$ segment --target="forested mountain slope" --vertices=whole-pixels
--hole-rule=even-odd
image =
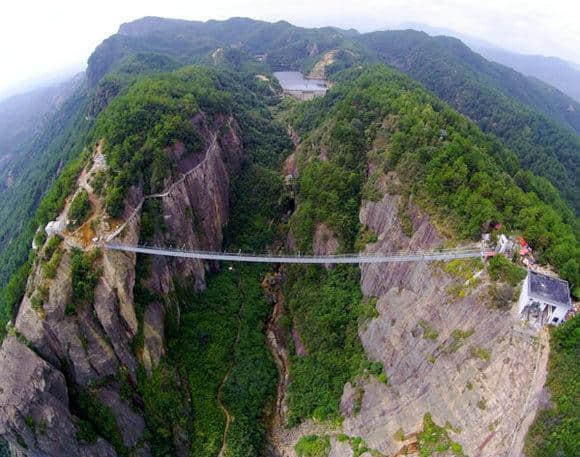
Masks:
[[[513,69],[522,74],[532,78],[536,78],[570,96],[580,103],[580,67],[572,61],[568,61],[560,58],[536,54],[524,54],[509,50],[477,37],[448,28],[436,27],[420,23],[406,22],[399,28],[423,31],[434,37],[441,36],[456,37],[465,43],[474,51],[489,60]]]
[[[271,70],[288,69],[303,69],[308,71],[329,51],[340,49],[350,51],[341,55],[328,67],[328,73],[339,70],[357,61],[382,61],[398,68],[424,84],[431,90],[477,123],[484,131],[496,134],[516,152],[523,167],[547,178],[578,211],[580,203],[577,191],[580,162],[580,104],[548,85],[522,75],[504,66],[487,61],[457,40],[447,37],[430,37],[424,33],[411,30],[363,34],[332,28],[310,29],[299,28],[285,22],[269,23],[242,18],[236,18],[225,21],[194,22],[156,18],[145,18],[121,26],[118,33],[104,41],[91,56],[87,72],[89,83],[93,85],[125,56],[141,52],[163,53],[171,56],[183,64],[202,60],[218,48],[232,46],[251,56],[259,55]]]
[[[268,63],[273,69],[286,68],[300,68],[311,58],[320,55],[324,52],[344,45],[348,38],[357,32],[332,28],[312,29],[300,28],[283,21],[271,23],[244,18],[234,18],[224,21],[215,21],[201,22],[165,19],[153,17],[149,17],[121,25],[117,34],[110,37],[97,47],[89,59],[87,73],[89,84],[93,85],[120,60],[128,54],[139,52],[154,52],[172,56],[184,64],[192,63],[209,54],[217,48],[229,46],[238,47],[251,55],[266,54]]]
[[[437,95],[474,121],[486,132],[494,133],[516,152],[523,167],[549,179],[577,211],[580,206],[578,193],[580,169],[580,105],[570,98],[539,81],[528,78],[504,66],[487,61],[456,39],[445,37],[429,37],[426,33],[411,31],[393,31],[389,32],[377,32],[361,36],[360,41],[364,46],[373,51],[376,58],[398,68],[422,83]],[[564,122],[570,129],[563,127]]]
[[[12,96],[0,102],[0,169],[6,168],[11,160],[27,152],[35,138],[45,129],[50,118],[63,104],[84,82],[84,75],[81,73],[73,78],[55,85],[38,89],[25,93]],[[0,177],[0,186],[7,186],[5,174]]]
[[[73,85],[70,94],[54,113],[47,115],[47,119],[42,122],[42,127],[39,131],[26,133],[25,138],[19,139],[14,154],[4,167],[0,168],[0,189],[2,196],[0,203],[0,275],[0,284],[4,285],[14,271],[26,258],[33,236],[38,224],[31,219],[48,188],[62,173],[66,164],[78,157],[84,145],[84,135],[92,123],[86,118],[88,98],[84,80]]]
[[[572,97],[580,104],[580,70],[571,63],[555,57],[548,57],[536,55],[519,54],[497,48],[481,46],[472,46],[473,49],[488,59],[514,69],[522,74],[536,78],[558,89],[564,93]]]

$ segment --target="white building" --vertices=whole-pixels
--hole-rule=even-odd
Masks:
[[[572,309],[569,287],[567,281],[554,277],[548,276],[528,269],[528,274],[523,284],[519,300],[519,313],[520,317],[535,326],[542,326],[546,324],[558,325],[563,322],[566,316]]]

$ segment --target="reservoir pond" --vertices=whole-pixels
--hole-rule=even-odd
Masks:
[[[281,71],[272,73],[279,80],[280,84],[285,91],[319,91],[324,92],[327,90],[324,79],[313,79],[305,78],[301,72],[295,71]]]

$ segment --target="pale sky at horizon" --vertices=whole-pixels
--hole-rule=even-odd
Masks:
[[[346,28],[354,28],[362,32],[393,28],[411,22],[449,29],[487,41],[500,47],[522,53],[550,55],[573,61],[580,66],[580,2],[573,0],[489,0],[485,2],[462,0],[360,0],[356,3],[325,0],[294,0],[290,3],[267,1],[214,0],[210,2],[192,2],[172,0],[143,0],[139,1],[105,0],[95,3],[66,0],[54,0],[50,2],[22,0],[3,4],[0,20],[0,54],[3,64],[0,94],[24,81],[50,74],[66,68],[83,65],[95,47],[106,38],[116,32],[121,23],[147,16],[160,16],[193,20],[224,19],[241,16],[270,21],[285,20],[299,26],[311,27],[331,25]]]

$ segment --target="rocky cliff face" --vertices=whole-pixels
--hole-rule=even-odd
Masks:
[[[95,195],[96,214],[75,233],[65,233],[59,266],[52,278],[47,276],[40,261],[36,262],[14,325],[0,350],[0,435],[8,440],[15,455],[42,456],[117,456],[112,443],[101,438],[88,444],[79,434],[79,418],[71,400],[75,392],[88,392],[112,412],[121,435],[121,445],[141,456],[151,455],[147,445],[142,445],[145,422],[140,412],[139,399],[125,399],[121,393],[123,381],[135,384],[139,360],[149,369],[158,362],[164,351],[163,333],[165,305],[158,302],[148,303],[140,323],[133,299],[136,257],[133,253],[103,250],[94,267],[101,272],[94,290],[94,300],[88,305],[71,308],[73,292],[71,277],[72,247],[91,250],[91,237],[107,238],[114,225],[124,224],[115,242],[135,243],[139,241],[143,196],[140,187],[133,187],[127,197],[123,221],[104,222],[97,211],[101,205]],[[239,129],[234,119],[216,116],[211,122],[201,113],[192,121],[206,142],[203,153],[195,156],[178,144],[169,151],[180,173],[176,179],[166,181],[166,191],[158,198],[166,230],[155,230],[154,242],[200,250],[218,250],[222,242],[222,230],[228,219],[229,197],[229,174],[239,168],[243,153]],[[206,271],[213,267],[196,260],[170,260],[156,257],[152,264],[147,286],[160,294],[170,292],[175,277],[193,282],[198,290],[204,288]],[[143,330],[144,343],[142,352],[135,355],[130,346],[139,330]],[[86,181],[86,170],[79,180],[79,185]],[[90,238],[80,236],[90,228]]]
[[[484,270],[470,286],[445,271],[442,265],[423,263],[364,264],[361,271],[361,289],[367,297],[376,297],[379,316],[360,328],[359,335],[370,359],[382,362],[389,381],[387,385],[374,378],[360,379],[346,385],[341,403],[345,433],[352,436],[361,436],[370,447],[389,455],[405,450],[404,441],[421,431],[423,414],[430,413],[437,424],[446,425],[450,438],[461,444],[465,453],[471,456],[515,456],[521,453],[521,439],[541,397],[547,352],[545,342],[520,330],[519,323],[510,312],[492,309],[488,303],[488,279]],[[378,241],[366,247],[369,252],[385,252],[402,249],[431,250],[441,246],[441,239],[427,216],[410,203],[404,205],[413,227],[412,237],[403,233],[399,216],[402,202],[400,196],[386,194],[381,201],[364,203],[360,211],[360,221],[378,235]],[[350,455],[333,446],[333,456]]]

